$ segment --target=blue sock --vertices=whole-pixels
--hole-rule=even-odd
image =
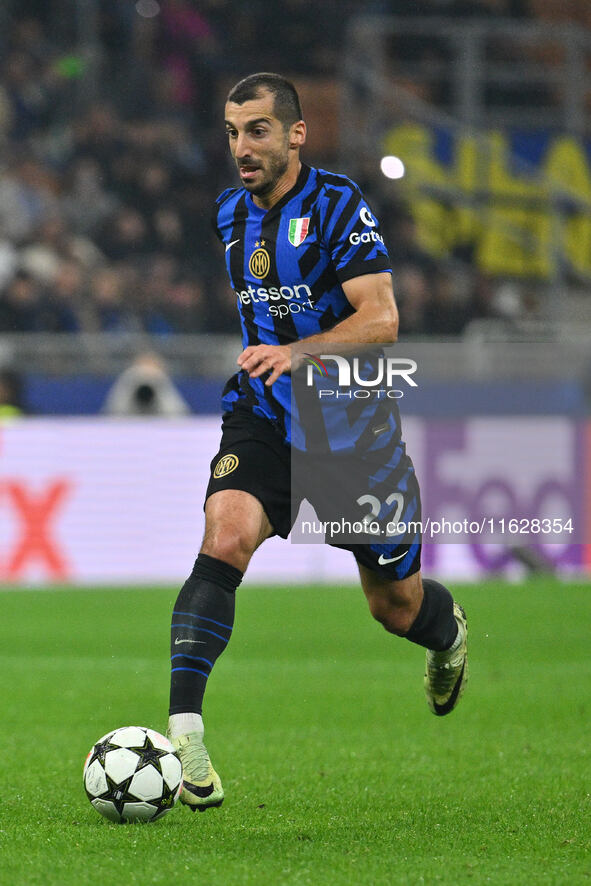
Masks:
[[[243,577],[240,570],[222,561],[204,554],[199,554],[192,572],[180,591],[173,611],[171,627],[171,681],[169,714],[187,712],[201,713],[206,683],[216,660],[226,647],[231,635],[234,621],[235,601],[235,591]]]
[[[453,613],[453,598],[450,592],[443,585],[432,579],[422,579],[424,595],[421,607],[413,624],[405,636],[408,640],[431,650],[442,651],[450,648],[457,636],[458,630],[457,622]]]

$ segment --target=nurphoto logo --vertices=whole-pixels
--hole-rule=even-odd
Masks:
[[[418,387],[417,383],[412,377],[417,370],[417,362],[411,359],[380,356],[368,362],[365,358],[354,357],[350,359],[341,355],[333,354],[325,354],[317,355],[305,354],[306,370],[306,383],[308,387],[316,387],[314,373],[329,381],[334,380],[335,388],[318,389],[319,399],[328,398],[368,399],[372,397],[398,399],[404,397],[404,391],[394,388],[395,382],[403,381],[410,387]],[[327,361],[332,361],[332,365],[327,367]]]

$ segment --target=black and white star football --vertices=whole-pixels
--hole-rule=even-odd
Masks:
[[[91,804],[101,814],[114,822],[155,821],[165,814],[176,804],[182,788],[182,766],[174,747],[168,739],[154,730],[145,727],[129,726],[111,731],[96,742],[87,756],[84,767],[84,786]]]

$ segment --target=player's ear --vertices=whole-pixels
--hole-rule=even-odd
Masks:
[[[305,143],[307,130],[305,122],[301,120],[291,125],[290,129],[289,146],[290,148],[295,149],[299,148]]]

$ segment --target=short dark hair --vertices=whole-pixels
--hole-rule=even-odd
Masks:
[[[227,100],[240,105],[247,101],[259,98],[262,90],[268,90],[274,97],[274,114],[285,128],[302,119],[302,112],[298,94],[292,83],[280,75],[268,72],[263,72],[250,75],[238,82],[229,92]]]

